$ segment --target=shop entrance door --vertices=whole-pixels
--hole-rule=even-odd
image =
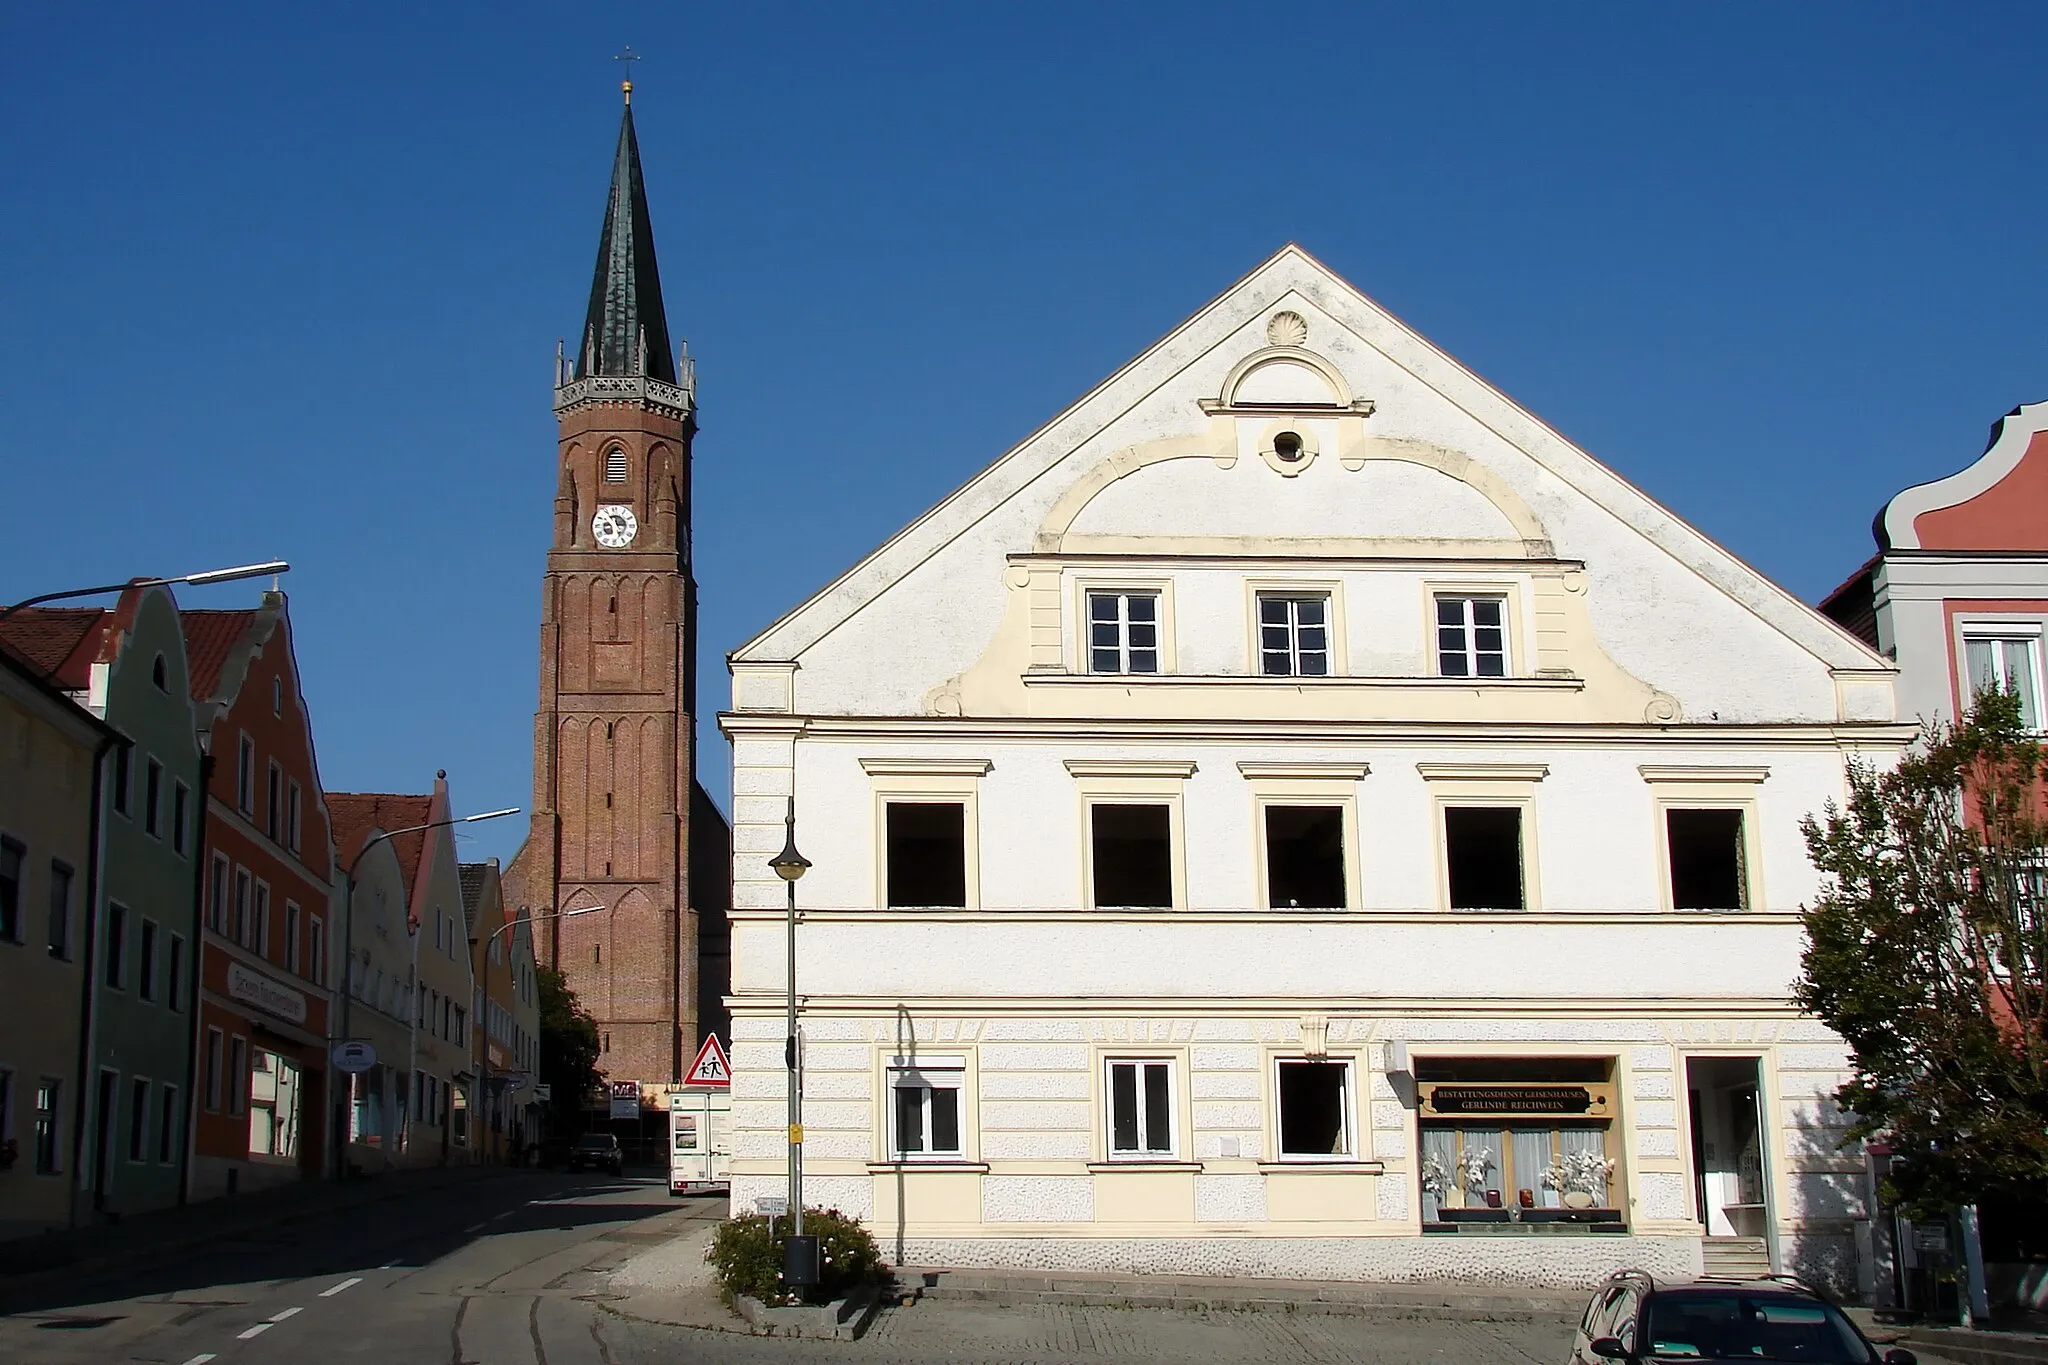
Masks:
[[[1775,1222],[1772,1216],[1758,1057],[1691,1057],[1686,1064],[1695,1214],[1707,1232],[1707,1272],[1742,1275],[1767,1273],[1777,1264]]]

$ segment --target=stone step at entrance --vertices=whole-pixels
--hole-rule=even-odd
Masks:
[[[1703,1271],[1707,1276],[1721,1278],[1756,1278],[1770,1273],[1768,1253],[1764,1239],[1759,1237],[1710,1237],[1703,1239]]]

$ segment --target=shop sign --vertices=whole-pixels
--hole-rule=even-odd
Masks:
[[[640,1087],[638,1081],[612,1081],[609,1085],[609,1115],[611,1119],[637,1119],[640,1115]]]
[[[304,1024],[308,1014],[306,997],[300,992],[282,985],[266,975],[249,970],[240,963],[228,964],[225,983],[228,994],[238,1000],[293,1023]]]
[[[1437,1083],[1421,1086],[1421,1108],[1424,1114],[1451,1116],[1522,1117],[1574,1116],[1594,1118],[1611,1117],[1611,1087],[1606,1085]]]

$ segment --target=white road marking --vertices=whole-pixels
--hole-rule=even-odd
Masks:
[[[507,1209],[493,1216],[492,1221],[500,1220],[510,1216],[515,1211]]]
[[[287,1308],[272,1316],[268,1321],[273,1324],[283,1322],[303,1311],[302,1307],[294,1306]]]
[[[481,1222],[471,1226],[465,1230],[465,1234],[472,1234],[481,1230],[487,1227],[487,1223]]]
[[[380,1270],[386,1270],[396,1268],[402,1263],[402,1257],[386,1263],[379,1267]]]
[[[243,1340],[253,1339],[269,1329],[272,1324],[266,1321],[253,1326],[238,1334],[238,1339]]]
[[[361,1277],[351,1277],[321,1292],[318,1296],[323,1298],[332,1297],[344,1291],[361,1282]]]
[[[216,1358],[215,1353],[202,1353],[187,1360],[183,1365],[205,1365]]]

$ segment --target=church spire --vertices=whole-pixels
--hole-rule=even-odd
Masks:
[[[631,82],[624,86],[626,98],[584,330],[575,349],[575,378],[645,376],[673,385],[679,382],[667,327],[631,107]]]

